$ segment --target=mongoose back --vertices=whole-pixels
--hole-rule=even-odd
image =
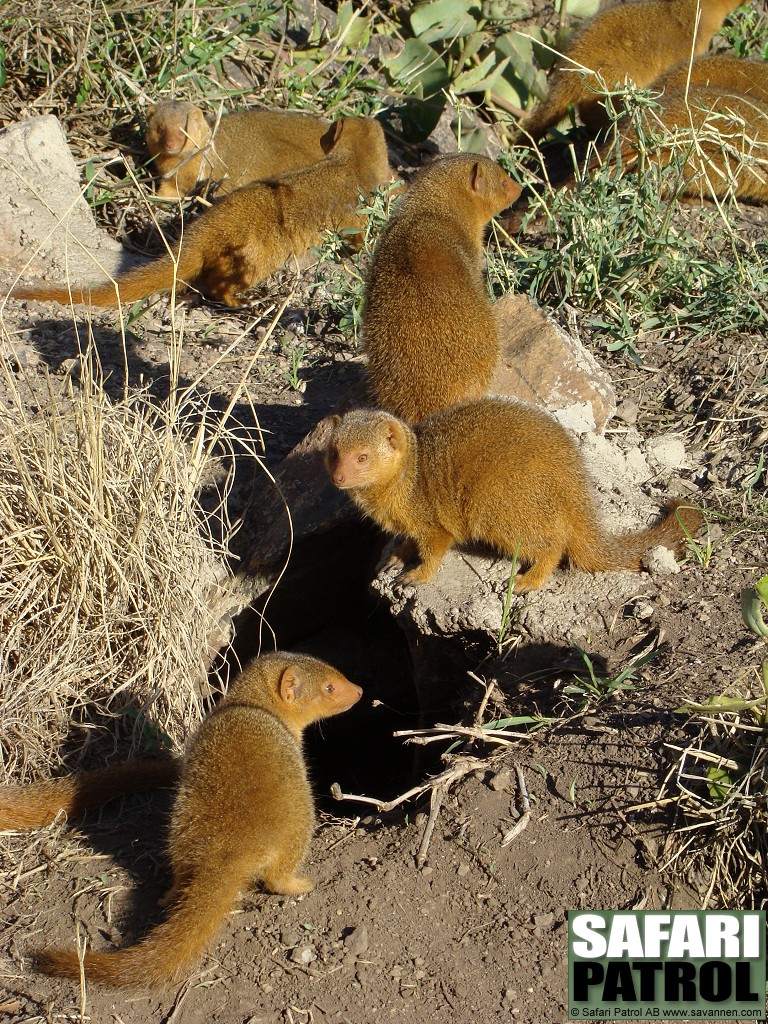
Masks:
[[[637,0],[600,11],[579,30],[561,58],[556,62],[548,82],[548,96],[533,112],[521,121],[520,128],[536,142],[566,115],[569,106],[575,106],[585,124],[595,131],[605,126],[607,118],[600,104],[606,90],[630,80],[642,88],[649,86],[668,70],[691,55],[703,53],[728,14],[744,0]],[[696,23],[698,7],[702,11],[698,27]]]
[[[163,101],[148,108],[146,141],[160,179],[157,195],[172,197],[188,196],[199,184],[216,183],[218,194],[225,195],[242,186],[317,162],[324,156],[320,141],[330,127],[328,122],[316,116],[295,112],[259,110],[245,110],[222,116],[217,126],[211,126],[200,109],[189,102]]]
[[[691,62],[684,61],[652,84],[655,92],[658,88],[666,93],[675,93],[684,92],[688,84],[695,87],[703,87],[719,92],[724,96],[736,93],[755,99],[762,103],[768,103],[768,60],[748,60],[728,55],[717,54],[698,57]]]
[[[292,255],[298,255],[320,240],[322,228],[360,226],[354,211],[360,190],[367,192],[389,179],[390,173],[383,131],[377,121],[363,118],[346,118],[331,125],[322,140],[329,155],[311,166],[241,188],[220,200],[187,227],[174,255],[166,254],[111,281],[94,287],[24,286],[13,289],[13,297],[108,306],[134,302],[156,292],[191,285],[210,297],[231,306],[237,304],[239,295],[279,269]]]
[[[687,531],[692,535],[703,521],[700,512],[671,501],[661,522],[652,528],[618,536],[607,533],[598,518],[589,476],[572,437],[553,417],[532,407],[510,400],[486,398],[435,414],[413,428],[385,411],[353,411],[336,420],[326,453],[326,462],[333,484],[349,493],[354,502],[385,530],[406,537],[394,559],[406,563],[418,558],[419,564],[404,574],[405,581],[425,583],[434,576],[447,550],[455,543],[484,542],[528,567],[516,577],[515,593],[540,588],[562,561],[589,572],[617,569],[640,570],[642,555],[653,545],[664,544],[680,551]]]
[[[496,367],[499,343],[491,303],[484,277],[483,231],[490,219],[520,196],[520,189],[494,161],[479,156],[463,155],[442,158],[418,173],[402,198],[375,251],[367,287],[363,322],[370,382],[378,404],[411,422],[486,391]]]
[[[670,163],[676,153],[681,156],[682,195],[700,198],[714,197],[723,198],[732,193],[739,198],[760,203],[768,201],[768,103],[758,99],[756,94],[749,96],[733,92],[723,93],[722,88],[698,86],[690,87],[688,94],[666,91],[661,99],[663,107],[654,113],[665,134],[652,148],[644,147],[645,158],[654,160],[664,166]],[[638,159],[638,141],[635,132],[625,132],[620,143],[622,170],[631,169]],[[601,153],[603,159],[611,155],[610,147]]]
[[[306,855],[314,826],[314,807],[301,747],[302,731],[311,723],[347,710],[359,700],[363,691],[330,666],[309,656],[279,653],[262,657],[247,665],[225,698],[193,735],[185,755],[169,832],[169,851],[174,883],[162,902],[169,907],[167,918],[135,945],[115,952],[86,952],[83,963],[86,980],[116,986],[162,985],[178,979],[212,941],[240,891],[258,880],[271,892],[292,895],[310,892],[314,883],[297,871]],[[81,975],[78,954],[75,949],[46,949],[34,954],[34,964],[41,972],[75,979]]]

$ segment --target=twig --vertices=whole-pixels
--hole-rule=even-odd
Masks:
[[[430,813],[424,829],[416,860],[416,865],[420,870],[426,862],[428,849],[446,790],[445,785],[440,785],[433,788],[430,800]]]
[[[427,729],[405,730],[393,732],[395,737],[409,737],[408,742],[415,745],[426,745],[430,743],[448,739],[454,739],[458,736],[465,736],[506,746],[511,745],[513,740],[530,738],[530,734],[513,732],[505,730],[486,729],[480,726],[471,726],[467,727],[437,723],[434,727]]]
[[[520,794],[520,798],[523,809],[523,813],[511,830],[506,833],[501,842],[502,847],[509,845],[519,834],[527,828],[531,818],[531,810],[529,797],[522,769],[516,765],[516,772]]]
[[[439,786],[446,788],[459,779],[477,769],[484,767],[484,762],[477,758],[462,757],[454,760],[453,764],[446,771],[422,784],[415,787],[391,801],[383,801],[364,796],[343,793],[338,783],[332,784],[330,791],[335,800],[352,800],[372,805],[382,812],[393,810],[401,804],[412,798],[420,795]]]

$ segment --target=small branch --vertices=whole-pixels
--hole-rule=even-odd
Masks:
[[[509,845],[513,840],[527,828],[531,818],[531,810],[529,797],[522,769],[516,765],[516,772],[520,794],[520,798],[523,810],[522,814],[511,830],[506,833],[501,842],[502,847]]]
[[[374,798],[351,794],[344,794],[337,782],[332,785],[330,790],[334,800],[351,800],[372,805],[382,812],[393,810],[401,804],[412,798],[441,786],[447,789],[453,782],[474,771],[485,766],[483,761],[479,759],[462,757],[455,760],[451,767],[439,775],[420,785],[415,787],[398,797],[390,801],[381,801]]]
[[[430,801],[430,813],[424,829],[416,860],[417,868],[421,869],[426,862],[428,850],[434,829],[442,804],[446,789],[445,785],[440,785],[433,788]]]

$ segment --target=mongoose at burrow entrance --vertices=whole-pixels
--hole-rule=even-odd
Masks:
[[[244,185],[313,164],[324,157],[321,140],[328,130],[329,122],[313,115],[296,112],[257,110],[245,110],[223,115],[217,124],[210,124],[200,108],[190,102],[165,100],[147,108],[146,144],[153,158],[153,165],[160,180],[156,191],[159,196],[178,198],[192,193],[198,185],[216,184],[218,195],[225,195]]]
[[[384,530],[406,538],[390,561],[406,565],[418,558],[419,564],[402,575],[405,582],[424,583],[433,578],[447,550],[454,544],[477,542],[487,544],[528,567],[516,579],[514,589],[517,594],[541,587],[562,561],[588,572],[623,569],[639,570],[646,550],[661,543],[680,553],[687,535],[693,535],[703,521],[701,513],[679,500],[670,502],[659,525],[633,533],[611,536],[600,522],[587,469],[571,435],[549,414],[513,400],[486,398],[438,413],[414,427],[382,411],[354,411],[336,419],[326,452],[326,464],[332,481]]]
[[[362,690],[329,665],[308,656],[277,652],[249,662],[224,699],[195,732],[183,757],[168,841],[174,883],[162,902],[168,908],[167,918],[135,945],[115,952],[86,951],[83,963],[86,980],[116,986],[151,986],[178,981],[214,938],[240,892],[259,880],[269,892],[295,896],[312,890],[313,881],[297,872],[307,853],[314,826],[314,808],[301,745],[302,731],[313,722],[346,711],[360,699]],[[116,767],[99,794],[101,773],[0,790],[0,811],[3,828],[25,828],[53,820],[59,809],[78,811],[118,795],[120,765]],[[79,955],[74,948],[41,950],[33,955],[33,966],[47,974],[80,978]],[[179,764],[156,762],[158,785],[167,785]],[[140,762],[125,765],[125,791],[134,785]],[[141,789],[152,785],[146,774]]]
[[[547,98],[520,122],[521,142],[527,136],[537,143],[551,127],[564,118],[570,105],[577,108],[583,122],[594,132],[604,127],[610,121],[602,104],[606,91],[631,81],[640,88],[648,87],[667,71],[693,54],[703,54],[728,14],[742,4],[745,0],[639,0],[611,7],[595,15],[576,34],[562,57],[558,58],[549,77]],[[697,28],[697,15],[700,7],[701,16]]]
[[[661,97],[662,108],[649,114],[648,127],[658,138],[643,147],[642,158],[666,166],[678,155],[682,184],[679,190],[681,195],[698,199],[725,198],[731,193],[740,199],[758,203],[768,202],[768,103],[760,101],[756,95],[746,96],[730,92],[726,94],[719,88],[691,86],[687,94],[667,92]],[[624,130],[620,146],[622,171],[633,170],[639,161],[640,148],[636,133]],[[601,149],[599,159],[605,161],[615,154],[615,148],[609,145]]]
[[[729,55],[719,54],[698,57],[691,62],[685,61],[653,83],[652,92],[683,93],[687,85],[707,88],[724,96],[735,93],[755,99],[763,103],[768,103],[768,60],[748,60]],[[660,102],[664,103],[663,96]]]
[[[498,360],[499,342],[491,301],[484,276],[483,232],[490,219],[517,199],[521,190],[493,160],[473,155],[445,156],[417,173],[377,243],[368,280],[363,317],[363,327],[371,389],[379,406],[411,422],[464,400],[486,393]]]
[[[332,124],[323,137],[323,148],[329,155],[313,165],[238,189],[212,206],[185,229],[174,257],[166,254],[117,278],[115,284],[108,282],[93,287],[74,285],[71,290],[62,286],[17,286],[11,293],[14,298],[108,306],[135,302],[155,292],[192,286],[213,299],[230,306],[238,305],[238,296],[280,268],[292,256],[300,254],[319,241],[324,227],[360,229],[360,217],[354,212],[360,191],[368,193],[391,178],[384,133],[377,121],[364,118],[346,118]]]

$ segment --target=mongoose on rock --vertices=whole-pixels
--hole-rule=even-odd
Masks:
[[[491,302],[484,276],[483,230],[492,216],[513,203],[521,190],[494,161],[477,155],[443,157],[416,174],[376,247],[367,285],[363,323],[368,359],[368,373],[374,395],[379,405],[412,423],[461,401],[484,394],[492,380],[498,356],[499,342]]]
[[[513,400],[485,398],[435,414],[413,428],[390,414],[379,411],[353,411],[336,420],[325,455],[332,483],[349,493],[354,502],[385,530],[406,538],[393,559],[405,564],[419,558],[419,564],[405,573],[404,580],[420,584],[432,579],[448,549],[455,543],[481,542],[528,566],[515,580],[516,594],[541,587],[562,561],[589,572],[617,569],[640,570],[643,554],[654,545],[665,544],[680,553],[686,536],[696,532],[703,516],[677,499],[669,504],[661,522],[652,528],[616,536],[606,532],[597,515],[591,482],[573,437],[551,415]]]
[[[296,112],[257,110],[245,110],[222,116],[217,125],[210,126],[201,109],[187,101],[162,101],[147,108],[146,141],[160,179],[157,195],[175,197],[189,195],[199,184],[216,183],[218,194],[225,195],[242,186],[317,162],[324,156],[321,141],[330,124],[317,116]]]
[[[521,121],[520,128],[536,142],[566,115],[569,106],[576,106],[583,122],[594,131],[604,127],[608,119],[601,104],[605,91],[624,84],[627,79],[642,88],[649,86],[667,71],[691,55],[703,53],[729,13],[742,4],[743,0],[639,0],[612,7],[595,15],[579,30],[561,58],[556,62],[548,82],[548,96],[533,112]],[[698,29],[696,22],[699,7],[701,14]]]
[[[653,83],[653,91],[662,90],[667,93],[675,93],[684,92],[687,85],[698,87],[705,87],[724,96],[736,93],[755,99],[763,103],[768,103],[768,60],[748,60],[728,55],[717,55],[698,57],[691,62],[684,61]]]
[[[299,255],[319,240],[324,227],[359,227],[359,219],[355,213],[359,189],[368,193],[391,176],[383,131],[377,121],[364,118],[346,118],[332,124],[323,137],[323,148],[329,155],[313,165],[241,188],[216,203],[186,228],[174,256],[164,255],[117,278],[116,285],[108,282],[91,288],[79,285],[69,288],[60,286],[19,286],[12,291],[12,297],[107,306],[134,302],[154,292],[188,285],[227,305],[237,305],[238,295],[257,284],[282,266],[293,255]]]
[[[312,657],[277,652],[249,662],[224,699],[193,735],[185,754],[169,831],[169,851],[174,883],[162,903],[169,906],[167,918],[133,946],[113,952],[86,952],[83,963],[86,980],[119,987],[170,984],[191,966],[215,936],[240,891],[259,880],[269,892],[292,895],[310,892],[313,882],[297,872],[306,855],[314,826],[314,808],[301,745],[302,731],[311,723],[350,709],[360,698],[363,692],[332,667]],[[80,963],[76,949],[47,949],[34,954],[34,966],[50,975],[79,978]],[[27,786],[30,806],[41,809],[40,786]],[[51,818],[58,808],[55,798],[49,804]]]
[[[724,94],[721,88],[697,86],[690,87],[687,94],[666,91],[661,98],[662,108],[653,115],[664,129],[664,136],[651,147],[644,146],[644,158],[659,162],[663,166],[670,163],[676,153],[681,156],[682,194],[700,199],[715,196],[721,199],[731,193],[740,198],[755,202],[768,202],[768,103],[757,98],[757,93],[747,96],[731,92]],[[638,160],[639,144],[635,132],[625,132],[620,146],[622,170],[632,169]],[[602,151],[601,158],[606,159],[614,151],[609,146]]]

